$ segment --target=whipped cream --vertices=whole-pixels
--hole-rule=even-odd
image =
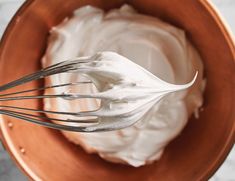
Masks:
[[[66,95],[66,99],[70,101],[73,100],[87,98],[93,98],[100,102],[96,109],[83,112],[76,112],[78,116],[87,119],[88,116],[93,119],[99,119],[99,124],[89,125],[83,130],[87,132],[115,130],[129,126],[141,120],[144,116],[158,101],[169,93],[179,91],[188,88],[195,82],[197,73],[194,78],[189,84],[179,85],[170,84],[160,79],[145,69],[117,53],[105,51],[107,52],[101,52],[89,57],[82,57],[72,60],[65,61],[63,65],[69,65],[73,64],[73,70],[68,71],[71,73],[79,74],[87,77],[92,82],[86,81],[85,84],[94,85],[98,90],[95,92],[87,94],[82,94],[77,90],[65,89],[64,95]],[[75,81],[70,83],[76,83]]]
[[[129,6],[125,5],[119,9],[115,9],[107,13],[105,13],[100,9],[89,6],[82,7],[75,11],[73,17],[69,19],[67,18],[59,25],[53,28],[50,36],[47,50],[42,62],[44,67],[66,60],[72,59],[76,57],[93,55],[97,52],[106,51],[112,51],[128,58],[126,59],[113,53],[105,52],[105,56],[95,57],[103,61],[97,61],[98,64],[106,60],[104,64],[92,66],[101,66],[101,71],[97,71],[88,77],[94,81],[96,86],[89,84],[72,87],[65,87],[57,89],[46,90],[44,94],[61,93],[67,92],[74,95],[78,94],[99,94],[99,92],[104,92],[113,99],[118,99],[121,104],[117,102],[112,105],[107,104],[104,110],[100,110],[99,115],[110,114],[111,117],[121,111],[127,112],[137,104],[142,105],[143,101],[147,101],[147,106],[143,106],[134,114],[131,123],[140,120],[135,124],[125,129],[108,132],[88,133],[63,132],[66,137],[73,142],[80,145],[89,153],[97,153],[103,158],[113,162],[126,163],[136,167],[149,163],[160,158],[163,152],[164,148],[174,137],[178,135],[185,125],[190,115],[198,109],[202,104],[202,95],[204,84],[202,77],[203,66],[200,58],[198,54],[191,44],[187,41],[183,31],[164,22],[156,18],[151,17],[138,14]],[[103,103],[93,98],[81,99],[68,100],[60,99],[45,99],[44,101],[46,110],[51,110],[75,112],[91,110],[95,110]],[[46,80],[46,84],[56,84],[87,80],[87,77],[74,73],[62,74],[53,76]],[[198,72],[197,80],[192,80],[196,71]],[[126,75],[121,77],[123,83],[116,82],[120,77],[119,75]],[[186,90],[178,91],[188,87],[194,82],[193,86]],[[120,91],[125,90],[125,97]],[[137,64],[130,63],[128,59],[131,60]],[[187,84],[185,85],[172,85],[174,84]],[[129,101],[124,101],[127,96]],[[69,116],[63,118],[69,119]],[[122,74],[116,74],[118,72]]]

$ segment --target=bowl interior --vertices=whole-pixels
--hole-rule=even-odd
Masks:
[[[161,0],[137,0],[128,2],[141,12],[159,17],[185,30],[188,37],[199,51],[204,63],[207,82],[203,109],[199,119],[191,118],[185,129],[166,149],[162,158],[153,164],[138,168],[109,163],[94,155],[87,154],[79,147],[67,141],[60,132],[35,125],[4,116],[1,125],[3,140],[8,149],[24,171],[32,178],[36,180],[53,180],[60,181],[84,180],[125,180],[176,180],[187,181],[193,178],[196,180],[208,178],[222,162],[232,145],[232,140],[235,116],[234,105],[235,101],[234,94],[235,82],[234,47],[227,33],[216,14],[206,1],[184,0],[180,3],[176,0],[169,1]],[[126,2],[122,0],[107,1],[103,0],[96,1],[88,0],[84,1],[72,0],[66,1],[62,0],[50,1],[35,0],[26,2],[9,26],[1,44],[0,65],[0,85],[40,69],[40,59],[44,53],[47,43],[47,38],[50,28],[56,25],[64,18],[71,15],[73,10],[86,4],[94,5],[107,10],[119,6]],[[10,105],[42,109],[42,101],[31,100],[27,101],[4,102],[4,105]],[[36,87],[42,82],[35,82],[12,89],[11,91]]]

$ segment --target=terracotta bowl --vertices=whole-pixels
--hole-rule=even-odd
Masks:
[[[47,45],[47,39],[50,28],[56,25],[67,16],[71,15],[72,11],[79,7],[88,4],[100,7],[106,10],[117,7],[125,3],[129,3],[142,13],[162,18],[174,25],[186,30],[188,37],[199,51],[205,66],[205,75],[207,79],[207,84],[205,92],[205,102],[199,120],[192,118],[184,130],[166,149],[162,158],[153,164],[137,168],[107,162],[95,155],[90,155],[86,153],[79,147],[67,141],[60,132],[3,116],[0,122],[1,132],[1,138],[6,148],[19,166],[30,179],[35,180],[63,181],[86,180],[114,181],[126,180],[130,181],[143,180],[147,181],[154,180],[162,180],[166,181],[173,180],[181,181],[196,180],[207,180],[222,163],[234,143],[235,117],[235,46],[224,24],[215,10],[207,0],[184,0],[180,1],[176,0],[139,0],[131,1],[115,0],[111,1],[99,0],[46,0],[32,0],[26,2],[16,14],[7,29],[2,40],[0,52],[0,85],[26,74],[36,71],[40,68],[40,61]],[[12,105],[36,108],[42,108],[42,101],[29,101],[11,102]],[[25,89],[35,87],[41,82],[36,82],[13,90]]]

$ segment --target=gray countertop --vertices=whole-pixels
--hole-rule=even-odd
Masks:
[[[4,149],[0,143],[0,181],[25,181],[27,180],[26,176],[23,175],[15,165],[13,161],[10,158],[8,154]],[[224,163],[210,180],[211,181],[235,181],[235,145]],[[15,12],[24,1],[25,0],[0,0],[0,38],[4,31],[9,21]],[[225,19],[228,23],[233,33],[235,33],[235,0],[211,0],[216,6]]]

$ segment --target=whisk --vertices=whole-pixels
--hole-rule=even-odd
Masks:
[[[23,84],[36,80],[45,78],[54,75],[64,73],[69,73],[82,74],[89,78],[89,81],[70,82],[62,84],[39,87],[35,89],[25,90],[0,95],[0,101],[26,100],[33,99],[58,99],[73,100],[78,99],[91,98],[100,100],[100,106],[97,110],[72,112],[65,112],[45,110],[41,110],[14,106],[0,105],[0,114],[6,115],[12,117],[51,128],[61,130],[79,132],[94,132],[115,130],[124,128],[132,125],[141,119],[153,106],[157,102],[164,96],[172,92],[185,89],[191,86],[195,81],[197,74],[191,82],[183,85],[176,85],[167,83],[161,80],[146,70],[134,63],[118,54],[110,52],[101,52],[89,57],[82,57],[72,60],[64,61],[42,69],[34,73],[25,76],[1,86],[0,87],[0,92],[4,91]],[[39,91],[44,91],[47,89],[55,89],[61,87],[82,85],[85,84],[94,84],[100,92],[88,94],[84,94],[65,92],[59,94],[23,95],[21,94]],[[59,119],[49,115],[71,115],[80,119]],[[33,113],[41,113],[39,116]],[[76,123],[71,125],[65,123]],[[163,86],[167,88],[164,89],[160,88]],[[89,119],[84,119],[88,117],[92,117]]]

